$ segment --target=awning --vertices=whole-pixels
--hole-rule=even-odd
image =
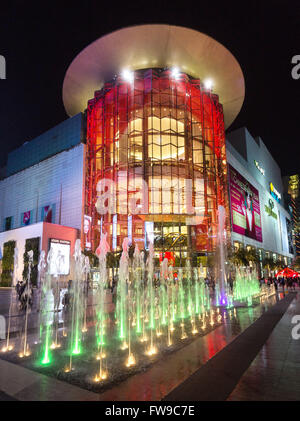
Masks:
[[[274,276],[279,277],[287,277],[289,278],[300,277],[300,274],[297,272],[289,268],[286,268],[281,270]]]

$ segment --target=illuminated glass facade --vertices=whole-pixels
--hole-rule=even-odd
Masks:
[[[87,116],[87,146],[85,204],[85,214],[92,217],[91,243],[93,251],[98,246],[101,228],[107,234],[112,251],[120,250],[124,236],[129,237],[142,248],[147,246],[148,241],[154,240],[156,251],[170,251],[185,255],[188,251],[209,252],[215,249],[217,232],[218,205],[224,205],[228,212],[226,185],[227,174],[223,110],[217,95],[205,88],[199,79],[194,79],[185,74],[163,69],[136,70],[129,79],[119,76],[105,85],[88,103]]]

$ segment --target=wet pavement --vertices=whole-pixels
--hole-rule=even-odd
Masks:
[[[300,315],[300,294],[298,291],[296,299],[291,304],[250,366],[245,372],[236,386],[228,398],[231,401],[300,401],[300,339],[293,339],[292,334],[292,328],[296,325],[291,322],[294,315]],[[300,329],[298,327],[298,334]]]
[[[205,336],[196,339],[188,345],[173,353],[165,356],[144,372],[134,375],[103,393],[97,394],[44,375],[37,373],[15,364],[0,360],[0,390],[17,399],[24,400],[103,400],[110,401],[115,400],[119,401],[136,400],[160,400],[166,398],[191,376],[204,367],[224,350],[237,339],[244,330],[263,315],[268,316],[268,310],[276,304],[276,297],[274,296],[262,304],[255,307],[237,309],[237,316],[233,317],[233,311],[229,313],[223,324]],[[237,381],[232,386],[231,391],[249,365],[251,361],[240,375]],[[237,396],[230,395],[229,400],[239,400]],[[291,356],[296,351],[292,347]],[[259,353],[260,347],[253,358]],[[197,401],[202,398],[198,396]],[[292,294],[288,295],[292,299]]]
[[[208,334],[195,340],[190,344],[178,351],[165,357],[153,365],[150,369],[143,373],[130,377],[125,381],[101,394],[99,399],[108,401],[117,400],[125,401],[130,400],[161,400],[174,389],[181,384],[219,352],[266,311],[276,303],[276,297],[274,296],[261,306],[237,309],[237,317],[233,317],[233,311],[229,312],[224,324],[220,326]],[[178,400],[182,399],[178,396]]]
[[[165,397],[164,399],[175,401],[181,399],[185,401],[193,401],[197,400],[204,401],[225,401],[245,371],[249,366],[265,342],[272,331],[287,309],[289,305],[294,299],[295,294],[291,293],[271,308],[246,329],[222,350],[199,369],[183,383]]]

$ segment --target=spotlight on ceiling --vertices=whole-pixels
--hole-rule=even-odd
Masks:
[[[132,83],[134,80],[134,73],[131,71],[127,69],[124,69],[121,74],[122,78],[128,82]]]
[[[171,69],[171,74],[174,79],[178,79],[180,75],[180,70],[176,67],[175,67]]]
[[[208,79],[204,80],[204,87],[209,90],[211,90],[213,86],[213,83],[211,79]]]

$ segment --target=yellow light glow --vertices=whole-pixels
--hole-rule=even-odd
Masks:
[[[103,352],[98,354],[97,353],[96,359],[98,360],[106,358],[106,354]]]
[[[148,337],[146,335],[142,337],[141,336],[140,340],[142,343],[147,341],[148,339]]]
[[[104,371],[102,373],[95,376],[94,379],[95,382],[99,382],[103,380],[107,379],[108,375],[108,373]]]
[[[50,347],[51,350],[56,349],[61,347],[61,344],[53,342]]]
[[[21,358],[22,358],[30,356],[31,354],[29,349],[26,349],[28,350],[24,353],[25,352],[21,352],[17,355]]]
[[[156,354],[157,352],[157,348],[155,346],[151,346],[151,348],[150,346],[146,352],[146,355],[151,356]]]
[[[128,348],[128,344],[125,342],[123,342],[121,348],[121,350],[126,350]]]
[[[5,346],[1,349],[1,352],[4,352],[2,353],[10,351],[14,348],[13,347],[12,345],[7,346],[9,347]]]
[[[130,354],[128,357],[128,358],[125,365],[127,366],[125,367],[129,367],[128,368],[135,365],[136,363],[136,362],[135,358],[133,354]]]

